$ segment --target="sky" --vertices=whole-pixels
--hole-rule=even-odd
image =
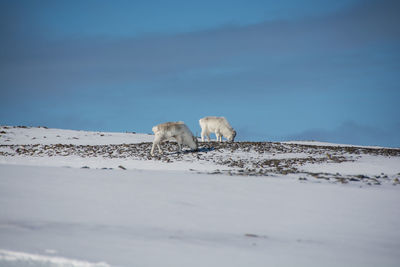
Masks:
[[[118,1],[104,0],[72,1],[24,1],[0,0],[0,125],[46,126],[53,128],[122,132],[128,131],[151,133],[152,126],[169,121],[184,121],[195,135],[199,135],[201,130],[197,120],[206,116],[225,116],[237,132],[237,140],[261,141],[314,140],[349,144],[400,147],[400,2],[395,0],[351,0],[211,1]]]

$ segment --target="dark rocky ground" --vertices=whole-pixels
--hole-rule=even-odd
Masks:
[[[361,173],[357,175],[346,175],[340,174],[340,169],[335,173],[315,173],[303,171],[301,167],[308,164],[339,163],[355,161],[366,155],[392,157],[400,157],[400,149],[353,147],[305,145],[268,142],[236,142],[232,143],[204,142],[199,142],[199,151],[186,150],[182,153],[177,153],[177,146],[175,142],[166,142],[162,144],[163,155],[156,154],[153,158],[149,153],[152,143],[106,145],[69,145],[65,144],[43,145],[0,145],[0,156],[13,156],[17,155],[32,156],[68,156],[73,155],[81,157],[96,157],[159,161],[164,162],[207,162],[215,164],[219,168],[208,171],[211,175],[221,173],[230,175],[259,176],[298,175],[298,179],[304,181],[317,179],[337,183],[360,182],[371,185],[380,185],[383,181],[395,184],[399,183],[400,174],[389,176],[383,172],[371,177]]]

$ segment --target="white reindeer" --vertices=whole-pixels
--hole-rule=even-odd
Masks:
[[[228,141],[233,142],[236,135],[236,131],[232,128],[228,121],[223,117],[222,117],[208,116],[210,117],[206,117],[199,120],[199,123],[202,129],[201,134],[201,138],[203,142],[206,135],[208,139],[209,142],[210,140],[210,133],[215,133],[217,140],[218,141],[222,142],[222,136],[228,139]]]
[[[154,151],[156,144],[161,155],[162,151],[160,145],[161,142],[172,138],[176,139],[178,146],[178,151],[181,152],[182,150],[182,145],[188,145],[191,149],[198,150],[198,145],[197,138],[194,137],[192,133],[189,129],[184,123],[185,122],[179,121],[181,122],[168,122],[157,125],[152,128],[153,133],[154,132],[155,136],[152,147],[151,151],[151,155],[154,156]]]

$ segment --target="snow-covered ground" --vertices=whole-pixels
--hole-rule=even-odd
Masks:
[[[361,150],[334,150],[320,153],[306,146],[290,146],[280,152],[281,146],[271,146],[271,152],[256,152],[244,145],[235,150],[230,147],[218,147],[214,150],[202,148],[200,157],[193,153],[157,158],[141,158],[148,154],[128,154],[130,149],[147,148],[151,145],[139,143],[152,141],[152,135],[125,133],[99,133],[39,128],[0,127],[0,248],[0,266],[399,266],[400,262],[400,210],[397,205],[400,201],[400,158],[395,151],[383,150],[378,153]],[[237,163],[239,159],[248,164],[252,161],[298,160],[296,167],[299,171],[285,175],[275,172],[259,176],[211,174],[216,169],[234,169],[239,167],[220,165],[228,158]],[[356,182],[343,183],[329,182],[324,178],[302,179],[306,172],[328,176],[340,173],[343,177],[362,174],[379,181],[379,185]],[[112,146],[98,147],[86,145],[106,145],[110,144],[138,144],[137,146]],[[53,154],[57,147],[50,144],[71,144],[75,146],[60,146],[60,154]],[[125,149],[121,154],[108,156],[112,149]],[[89,152],[95,148],[101,150],[100,154]],[[303,161],[314,155],[316,161]],[[64,155],[68,149],[75,149]]]
[[[8,145],[9,144],[41,144],[45,145],[52,144],[63,144],[86,145],[96,145],[129,143],[152,142],[154,136],[149,134],[129,133],[105,132],[98,132],[82,131],[58,129],[54,129],[42,127],[18,127],[0,126],[0,144]]]
[[[326,146],[345,147],[356,147],[373,148],[382,148],[384,147],[374,146],[363,146],[348,144],[341,144],[325,142],[315,141],[286,141],[281,143],[290,144],[298,144],[302,145],[321,146]]]

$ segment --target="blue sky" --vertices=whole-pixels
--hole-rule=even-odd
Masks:
[[[331,0],[233,1],[0,1],[0,125],[25,125],[84,130],[151,132],[152,126],[165,121],[184,120],[195,134],[201,132],[197,120],[208,115],[226,116],[238,133],[238,140],[251,140],[276,141],[298,139],[369,145],[400,146],[400,15],[400,3],[392,0]]]

